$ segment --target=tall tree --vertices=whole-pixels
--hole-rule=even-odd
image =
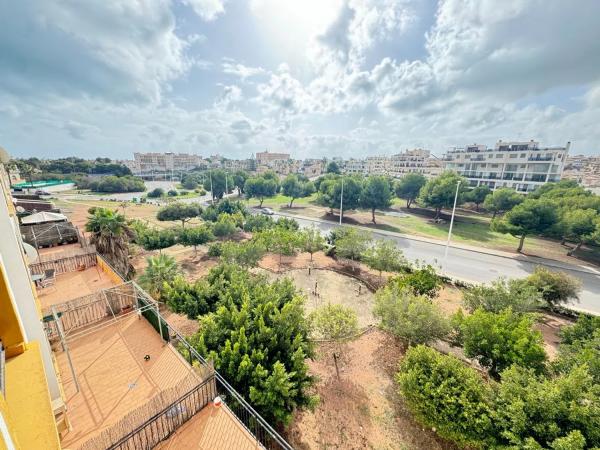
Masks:
[[[289,208],[292,208],[293,202],[296,199],[310,196],[315,190],[313,183],[309,181],[303,181],[299,179],[298,175],[294,174],[289,174],[283,181],[281,185],[282,193],[286,196],[290,198]]]
[[[336,178],[329,178],[320,183],[318,202],[322,205],[330,208],[331,212],[335,208],[339,208],[342,195],[342,178],[343,180],[343,210],[349,210],[356,209],[360,203],[360,197],[362,189],[362,180],[355,177],[340,177]],[[343,217],[343,211],[339,212]]]
[[[485,185],[480,185],[467,192],[465,195],[465,200],[468,202],[473,202],[476,206],[476,210],[479,211],[479,206],[483,203],[486,198],[491,192],[489,186]]]
[[[235,187],[238,189],[238,194],[240,195],[244,194],[244,186],[246,181],[249,177],[249,173],[243,170],[237,170],[233,175],[233,179]]]
[[[600,234],[595,232],[600,229],[600,215],[595,209],[576,209],[565,212],[561,221],[564,225],[564,237],[577,243],[573,249],[569,250],[568,255],[570,256],[579,250],[582,244],[586,242],[600,242]]]
[[[262,176],[248,178],[245,183],[244,191],[247,198],[258,198],[260,202],[259,207],[262,207],[264,199],[275,196],[278,189],[278,184],[276,180]]]
[[[508,233],[520,239],[517,252],[522,252],[524,241],[527,235],[534,234],[540,234],[548,231],[559,220],[554,206],[547,201],[534,199],[527,199],[504,215],[501,220],[494,220],[492,223],[492,230],[504,233]]]
[[[113,210],[102,208],[90,208],[87,222],[85,226],[85,230],[91,233],[91,243],[96,246],[97,251],[103,256],[107,258],[108,262],[126,279],[130,279],[135,274],[135,270],[129,260],[129,243],[134,237],[134,232],[127,224],[124,216]]]
[[[221,169],[217,169],[215,170],[211,170],[205,175],[203,187],[207,192],[212,190],[211,194],[213,201],[216,199],[221,199],[227,190],[227,194],[231,193],[234,189],[235,183],[233,176]]]
[[[409,173],[402,177],[395,185],[395,192],[397,197],[405,199],[407,209],[409,209],[413,202],[418,198],[420,191],[427,181],[424,175],[417,173]]]
[[[492,219],[496,218],[496,215],[509,211],[517,205],[523,202],[524,196],[518,193],[514,189],[508,188],[502,188],[496,190],[485,197],[483,204],[485,210],[493,212]]]
[[[202,208],[197,204],[190,204],[179,202],[175,202],[163,207],[157,212],[157,219],[160,221],[181,221],[182,228],[185,228],[185,223],[189,221],[193,218],[197,217],[202,213]]]
[[[460,180],[460,185],[458,193],[457,205],[464,203],[464,194],[468,189],[468,183],[466,179],[451,171],[446,171],[437,177],[429,180],[421,190],[419,196],[419,203],[425,206],[435,208],[435,219],[439,218],[442,208],[452,208],[454,203],[457,188],[457,184]]]
[[[139,277],[140,285],[146,289],[152,296],[160,298],[161,294],[163,291],[165,283],[169,283],[173,281],[178,274],[179,270],[178,266],[174,258],[168,255],[160,254],[157,256],[152,256],[147,259],[147,266],[143,274]]]
[[[372,214],[372,222],[376,224],[375,215],[375,209],[388,209],[391,205],[393,195],[389,180],[383,176],[370,175],[366,180],[361,191],[359,202],[362,207],[370,209]]]

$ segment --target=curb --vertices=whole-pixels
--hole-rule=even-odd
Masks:
[[[451,248],[510,259],[527,262],[565,270],[570,270],[587,274],[600,276],[600,270],[591,267],[576,265],[567,266],[568,263],[564,263],[539,257],[540,261],[531,260],[538,257],[532,256],[521,256],[501,251],[496,251],[467,246],[453,244],[451,243],[449,247]],[[375,234],[383,235],[432,244],[444,247],[445,243],[437,240],[383,230],[374,230],[368,227],[350,224],[345,225],[365,230]],[[310,217],[280,212],[276,212],[277,215],[305,220],[317,223],[327,224],[336,227],[340,225],[331,221],[318,219]]]

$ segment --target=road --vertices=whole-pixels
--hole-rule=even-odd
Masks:
[[[520,278],[529,275],[537,265],[543,265],[555,270],[559,269],[582,281],[582,286],[579,302],[568,305],[574,309],[600,315],[600,271],[589,268],[585,269],[575,265],[524,256],[515,258],[505,257],[461,248],[449,247],[447,262],[442,266],[443,270],[448,276],[468,282],[483,283],[489,282],[501,276],[509,278]],[[396,242],[408,259],[414,261],[418,260],[438,266],[442,265],[444,254],[444,245],[398,236],[391,233],[370,230],[375,238],[390,239]],[[317,219],[304,219],[290,215],[284,216],[296,219],[302,227],[316,226],[325,234],[338,225]],[[275,214],[275,217],[284,215]]]

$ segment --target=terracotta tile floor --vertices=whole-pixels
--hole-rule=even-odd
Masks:
[[[44,288],[37,288],[38,297],[43,308],[59,303],[62,303],[80,297],[96,292],[100,290],[112,287],[116,285],[99,267],[94,266],[80,272],[78,271],[57,275],[55,285]]]
[[[56,356],[66,397],[68,416],[72,429],[63,436],[62,444],[63,448],[75,448],[104,428],[116,422],[128,412],[144,404],[160,391],[174,386],[188,376],[191,370],[171,346],[163,344],[158,334],[145,319],[133,315],[123,319],[118,323],[113,323],[84,336],[75,337],[67,342],[81,391],[77,393],[65,352],[56,352]],[[143,359],[146,353],[152,357],[148,362]]]
[[[167,440],[155,448],[159,450],[194,450],[198,449],[225,450],[250,450],[263,448],[236,419],[228,408],[224,406],[218,408],[209,404],[182,426]]]

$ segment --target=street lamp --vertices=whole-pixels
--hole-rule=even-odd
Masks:
[[[450,244],[451,236],[453,225],[458,196],[460,184],[462,184],[461,183],[460,179],[457,183],[456,191],[454,201],[449,229],[444,256],[444,271],[446,268],[446,264],[448,252],[449,244]]]

